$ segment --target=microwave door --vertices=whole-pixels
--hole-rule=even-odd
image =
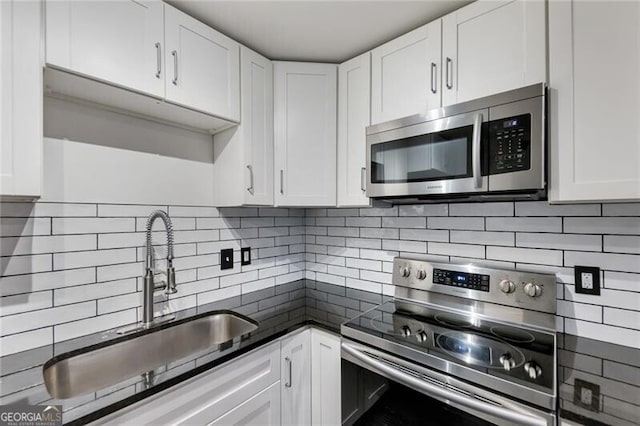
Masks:
[[[446,118],[397,128],[367,136],[367,195],[371,197],[391,197],[480,192],[487,190],[487,178],[483,174],[484,151],[482,145],[483,122],[488,118],[488,110],[483,110]]]

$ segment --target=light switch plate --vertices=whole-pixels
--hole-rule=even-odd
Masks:
[[[249,247],[244,247],[242,248],[241,249],[241,265],[250,265],[251,263],[251,248]]]
[[[232,269],[233,267],[233,249],[222,249],[220,253],[220,269],[223,270],[228,269]]]
[[[582,294],[600,295],[600,268],[596,267],[580,266],[574,266],[575,276],[575,292]]]

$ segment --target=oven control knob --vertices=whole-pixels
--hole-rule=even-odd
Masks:
[[[416,334],[416,339],[421,343],[422,343],[426,342],[428,338],[427,334],[423,331]]]
[[[409,277],[410,273],[410,269],[407,267],[405,266],[400,268],[400,272],[402,277]]]
[[[501,356],[500,356],[499,360],[502,365],[504,369],[504,370],[509,371],[516,365],[515,361],[510,353],[507,352]]]
[[[540,296],[542,292],[542,287],[537,284],[532,283],[528,283],[524,286],[524,290],[527,295],[534,298]]]
[[[419,280],[424,280],[426,277],[426,271],[422,269],[418,270],[416,275]]]
[[[542,375],[542,370],[540,366],[536,363],[532,361],[524,363],[524,369],[527,374],[530,378],[534,380],[538,378]]]
[[[405,325],[401,327],[401,331],[403,336],[407,337],[411,336],[412,333],[410,327]]]
[[[499,286],[502,292],[508,294],[514,292],[516,287],[514,283],[512,281],[506,280],[502,280],[499,284]]]

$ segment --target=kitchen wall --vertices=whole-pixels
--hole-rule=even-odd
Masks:
[[[338,209],[308,209],[306,213],[306,277],[363,290],[393,294],[391,283],[392,259],[396,255],[417,256],[439,262],[474,262],[502,268],[530,270],[557,274],[557,328],[569,333],[628,346],[640,347],[640,203],[617,204],[550,205],[545,202],[500,202],[502,203],[413,205],[388,208]],[[602,291],[600,296],[575,294],[573,265],[596,266],[602,268]]]

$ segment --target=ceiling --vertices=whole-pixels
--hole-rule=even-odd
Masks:
[[[344,0],[340,1],[309,1],[305,0],[271,1],[267,0],[255,1],[237,0],[233,1],[203,0],[168,0],[170,4],[267,57],[276,60],[283,60],[340,63],[463,6],[472,1],[466,0],[383,1]]]

